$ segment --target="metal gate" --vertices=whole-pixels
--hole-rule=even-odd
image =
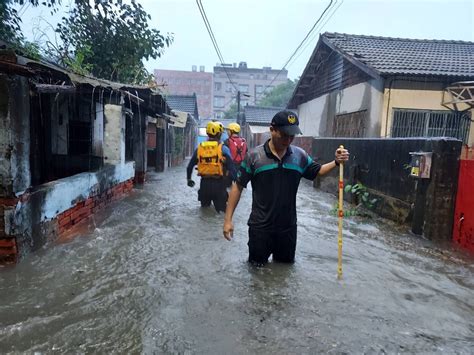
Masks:
[[[461,156],[459,177],[453,228],[453,241],[462,248],[474,253],[474,151],[472,147],[464,146],[462,152]]]

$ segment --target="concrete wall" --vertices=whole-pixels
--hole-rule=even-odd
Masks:
[[[428,82],[422,81],[420,82],[397,79],[388,79],[384,90],[383,99],[383,106],[381,116],[380,137],[390,137],[393,117],[393,108],[429,110],[443,110],[448,111],[447,107],[441,106],[445,84],[441,82]],[[474,125],[471,121],[469,140],[469,145],[474,144]]]
[[[369,116],[366,134],[367,137],[378,137],[380,130],[380,119],[383,107],[383,85],[382,81],[372,80],[359,84],[321,96],[315,99],[298,106],[298,112],[301,130],[305,136],[332,136],[332,128],[334,116],[342,114],[366,110]]]
[[[11,197],[17,193],[26,189],[30,184],[31,180],[29,154],[30,148],[29,133],[30,135],[29,112],[29,88],[27,79],[20,77],[10,77],[1,75],[0,78],[0,184],[0,196]]]
[[[329,162],[334,159],[334,152],[341,143],[350,150],[351,159],[345,166],[344,173],[345,183],[351,183],[360,182],[368,188],[372,196],[378,199],[374,211],[385,217],[403,223],[411,224],[411,229],[418,234],[423,234],[427,239],[447,241],[451,239],[454,211],[454,205],[457,186],[459,159],[462,144],[458,140],[447,138],[360,139],[342,138],[313,138],[313,157],[321,163]],[[430,179],[417,179],[409,176],[409,170],[407,166],[411,160],[410,152],[417,151],[433,152],[433,157]],[[317,179],[315,184],[323,190],[337,194],[338,170],[336,169],[328,175]],[[346,193],[346,199],[351,200],[351,196]]]
[[[133,179],[135,173],[133,161],[119,165],[110,165],[97,172],[86,172],[38,186],[19,196],[18,201],[12,210],[5,211],[5,233],[10,236],[15,236],[19,255],[23,255],[30,251],[42,245],[48,240],[54,239],[58,234],[54,220],[57,216],[93,196],[101,195],[121,183]]]
[[[104,110],[105,121],[104,138],[104,155],[105,163],[112,164],[123,164],[125,161],[125,118],[122,112],[122,106],[110,104],[106,104]]]

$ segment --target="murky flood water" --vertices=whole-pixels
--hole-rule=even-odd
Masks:
[[[409,235],[401,228],[382,220],[353,218],[345,220],[344,241],[344,280],[336,279],[337,251],[337,218],[328,212],[336,200],[334,196],[316,191],[307,182],[301,184],[298,200],[298,233],[297,260],[294,265],[272,264],[258,270],[247,265],[247,223],[252,193],[246,190],[235,214],[235,240],[229,243],[222,238],[222,217],[212,209],[201,209],[197,201],[197,190],[186,187],[184,167],[161,174],[151,174],[145,186],[93,218],[80,237],[43,248],[13,268],[0,269],[0,353],[55,353],[183,353],[187,354],[260,353],[268,354],[329,352],[370,353],[422,352],[427,353],[474,353],[474,259],[451,252],[441,252],[429,243]]]

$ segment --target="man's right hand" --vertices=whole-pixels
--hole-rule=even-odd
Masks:
[[[232,240],[233,236],[234,227],[232,221],[224,221],[223,232],[224,238],[230,241]]]
[[[188,179],[187,181],[187,185],[190,187],[194,187],[195,186],[195,182],[191,179]]]

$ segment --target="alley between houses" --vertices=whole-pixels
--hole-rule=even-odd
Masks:
[[[428,353],[472,353],[474,349],[474,269],[470,258],[454,251],[440,251],[432,243],[408,234],[407,229],[383,220],[352,217],[344,221],[344,278],[339,282],[336,277],[337,253],[337,218],[329,213],[337,197],[314,189],[308,182],[302,182],[297,200],[299,232],[296,263],[292,265],[271,264],[261,269],[247,265],[247,220],[251,202],[251,191],[245,191],[234,218],[236,228],[234,241],[228,242],[222,238],[222,217],[212,209],[200,209],[197,199],[197,188],[186,187],[184,165],[159,173],[148,173],[148,181],[122,200],[112,204],[89,219],[76,238],[65,239],[36,251],[20,263],[0,270],[0,353],[179,353],[184,354],[263,353],[267,354],[332,352],[371,353],[423,352]]]

